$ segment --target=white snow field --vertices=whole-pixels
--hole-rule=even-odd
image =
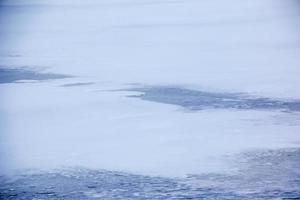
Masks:
[[[33,169],[51,170],[66,167],[80,167],[90,169],[118,171],[143,175],[170,177],[183,177],[189,174],[222,173],[233,173],[239,170],[235,157],[246,152],[256,152],[268,150],[297,149],[300,145],[300,111],[241,109],[215,109],[189,110],[179,105],[149,101],[128,96],[143,93],[129,89],[140,87],[163,87],[167,86],[219,93],[240,93],[252,97],[265,97],[287,101],[297,101],[300,97],[300,37],[298,1],[288,0],[112,0],[85,1],[73,0],[12,0],[2,1],[0,11],[0,66],[2,70],[13,69],[18,70],[23,69],[72,76],[66,78],[46,80],[37,80],[26,77],[8,81],[4,77],[0,84],[1,174],[8,174],[14,170]]]

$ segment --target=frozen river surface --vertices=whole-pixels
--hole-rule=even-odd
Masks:
[[[0,199],[300,199],[300,191],[300,111],[299,1],[293,0],[256,0],[250,1],[230,0],[226,1],[220,0],[199,1],[195,0],[101,0],[97,1],[61,0],[2,0],[0,7]]]

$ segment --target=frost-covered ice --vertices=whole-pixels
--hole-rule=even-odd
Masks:
[[[12,178],[2,177],[0,185],[0,197],[3,199],[152,199],[226,199],[230,200],[235,199],[298,199],[300,196],[300,191],[299,150],[295,149],[283,149],[285,150],[249,152],[240,156],[237,162],[240,164],[238,173],[232,174],[207,174],[195,175],[191,174],[185,177],[179,178],[154,177],[137,175],[121,172],[94,170],[89,170],[80,168],[46,171],[32,171],[20,173]]]
[[[171,193],[171,197],[179,198],[178,193],[168,189],[183,190],[181,198],[188,198],[190,194],[198,195],[198,189],[193,194],[190,184],[194,185],[207,174],[206,178],[211,180],[210,189],[202,191],[207,197],[213,199],[210,194],[222,187],[224,191],[217,194],[224,199],[245,197],[252,188],[257,198],[271,190],[273,197],[296,197],[299,184],[297,160],[300,138],[300,116],[298,111],[300,95],[299,19],[298,2],[291,0],[254,0],[250,1],[230,0],[199,1],[195,0],[107,0],[95,1],[47,0],[43,1],[33,0],[11,1],[1,1],[0,16],[0,50],[1,82],[0,86],[1,172],[4,176],[28,169],[45,170],[42,174],[35,176],[25,175],[24,179],[0,185],[12,199],[14,194],[6,191],[9,186],[26,196],[36,192],[35,187],[23,187],[23,183],[38,184],[49,178],[49,171],[54,169],[79,167],[88,171],[80,172],[69,171],[80,179],[50,179],[53,183],[66,181],[71,189],[86,188],[85,182],[91,180],[83,174],[96,173],[100,183],[102,176],[108,176],[114,180],[116,173],[125,173],[129,188],[119,187],[119,178],[112,184],[105,182],[97,188],[91,188],[79,194],[97,198],[104,194],[109,199],[116,195],[135,195],[140,193],[133,190],[135,178],[148,181],[149,187],[138,186],[145,196],[147,188],[158,197]],[[248,158],[246,152],[252,152],[253,157],[268,161],[257,165],[246,162],[252,176],[243,173],[234,177],[245,164],[239,161]],[[264,188],[264,180],[279,188]],[[188,173],[194,175],[180,184],[177,179],[185,178]],[[154,186],[161,181],[163,186],[154,192]],[[230,182],[238,180],[229,188],[221,184]],[[211,109],[202,109],[203,102],[199,98],[206,99],[205,104]],[[241,180],[247,180],[246,188],[240,188]],[[291,148],[296,150],[292,154],[282,152]],[[59,188],[53,188],[55,195],[61,195]],[[145,92],[144,86],[155,86]],[[289,189],[293,187],[292,196],[288,196]],[[50,192],[48,198],[58,198]],[[122,190],[113,192],[108,187]],[[262,154],[257,152],[278,152]],[[202,188],[202,182],[197,189]]]

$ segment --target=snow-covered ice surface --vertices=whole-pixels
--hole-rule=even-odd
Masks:
[[[98,1],[60,0],[12,0],[1,1],[0,14],[0,132],[0,163],[1,173],[0,198],[5,199],[203,199],[300,199],[300,162],[299,157],[300,135],[299,89],[300,82],[299,3],[295,0],[254,0],[250,1],[224,0],[102,0]]]

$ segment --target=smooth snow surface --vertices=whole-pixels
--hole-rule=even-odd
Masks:
[[[7,174],[17,169],[58,169],[62,167],[81,167],[90,169],[116,171],[151,176],[182,177],[188,174],[203,174],[207,173],[230,174],[240,170],[233,158],[241,153],[265,150],[279,151],[300,146],[300,114],[298,110],[300,95],[300,37],[298,2],[291,0],[253,0],[249,1],[233,0],[102,0],[96,1],[52,0],[20,0],[16,1],[2,1],[0,11],[0,78],[0,120],[1,137],[0,160],[1,174]],[[172,103],[164,90],[159,100],[134,98],[143,95],[143,91],[132,89],[147,86],[158,88],[169,87],[191,91],[204,91],[210,94],[242,93],[257,98],[266,98],[262,109],[232,109],[236,107],[186,110],[179,105],[187,103],[180,98],[180,103]],[[273,110],[271,103],[296,102],[296,110],[280,106]],[[209,101],[216,99],[207,97]],[[235,102],[241,99],[233,98]]]

